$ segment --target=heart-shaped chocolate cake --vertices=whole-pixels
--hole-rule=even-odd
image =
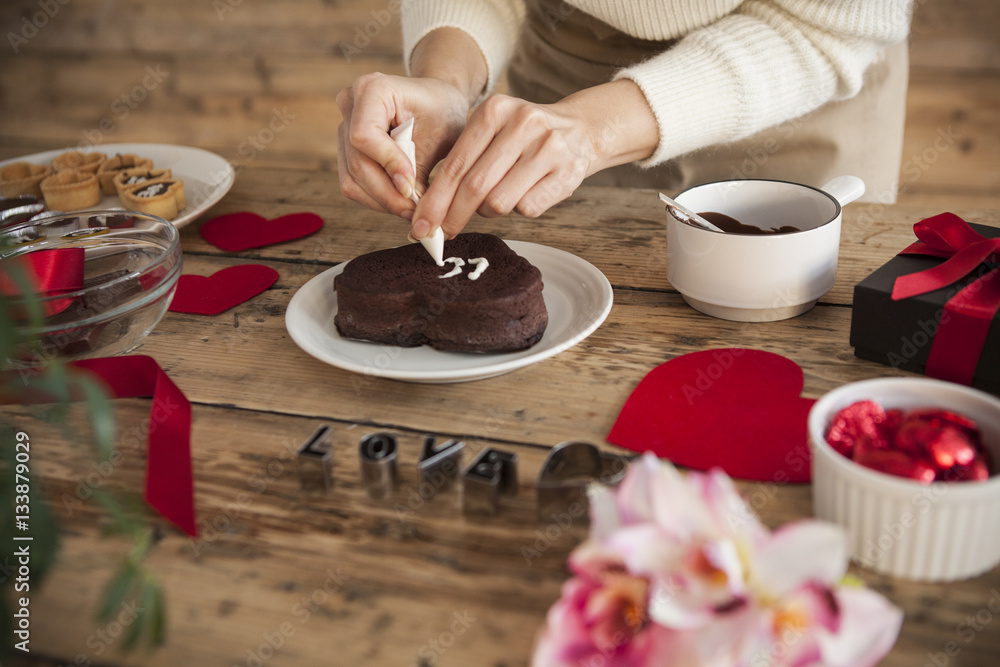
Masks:
[[[439,267],[419,243],[370,253],[352,259],[334,281],[339,308],[334,321],[340,336],[406,347],[427,345],[440,350],[496,353],[526,349],[540,340],[548,323],[548,316],[542,295],[543,286],[541,272],[497,237],[489,234],[468,233],[444,243],[445,266]]]

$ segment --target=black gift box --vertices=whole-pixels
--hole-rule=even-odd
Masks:
[[[927,360],[946,302],[958,292],[996,266],[984,263],[968,276],[942,289],[896,301],[890,297],[897,277],[925,270],[941,264],[946,259],[922,255],[897,255],[858,284],[854,288],[850,341],[857,357],[909,371],[924,373]],[[1000,324],[995,317],[981,351],[972,385],[994,393],[1000,393]],[[1000,237],[1000,228],[969,223],[971,227],[986,238]]]

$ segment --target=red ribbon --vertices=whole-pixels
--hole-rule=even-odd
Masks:
[[[148,442],[145,499],[148,504],[190,536],[197,537],[190,442],[191,406],[187,398],[151,357],[140,355],[129,355],[75,361],[70,364],[93,375],[105,386],[109,395],[114,398],[153,397],[148,427]],[[50,397],[21,395],[12,401],[0,396],[0,402],[29,403],[52,402]]]
[[[946,302],[928,357],[926,372],[929,376],[971,386],[977,364],[991,324],[1000,307],[1000,266],[987,271]],[[943,263],[926,270],[898,277],[894,283],[892,300],[900,300],[944,288],[970,275],[984,262],[997,260],[1000,255],[1000,238],[988,239],[972,229],[963,219],[952,213],[942,213],[914,224],[914,231],[919,240],[905,249],[899,254],[920,254],[946,258]]]
[[[50,297],[75,291],[83,288],[84,264],[84,248],[63,248],[38,251],[5,260],[0,265],[0,291],[6,296],[19,296],[24,292],[9,274],[8,263],[18,262],[22,263],[22,270],[33,284],[33,288],[41,297]],[[72,299],[55,299],[42,302],[43,308],[47,317],[60,313],[72,304]]]

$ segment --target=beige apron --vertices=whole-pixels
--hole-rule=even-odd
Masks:
[[[829,103],[810,113],[730,144],[710,146],[647,170],[631,164],[606,170],[588,178],[584,184],[662,189],[671,194],[700,183],[739,178],[760,178],[789,180],[819,187],[837,175],[853,174],[866,182],[865,201],[895,202],[901,158],[908,68],[908,51],[906,42],[886,50],[867,72],[862,90],[852,99]],[[646,59],[669,48],[674,42],[638,40],[559,0],[528,0],[528,14],[507,76],[510,94],[538,103],[552,103],[576,91],[609,81],[616,70]]]

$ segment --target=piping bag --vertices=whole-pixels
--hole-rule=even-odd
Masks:
[[[412,139],[412,134],[414,119],[412,118],[390,130],[390,136],[406,154],[413,169],[414,176],[416,176],[415,145]],[[444,266],[443,256],[444,236],[439,226],[429,235],[422,238],[420,242],[438,266]],[[420,199],[414,187],[411,193],[411,199],[415,204]]]

